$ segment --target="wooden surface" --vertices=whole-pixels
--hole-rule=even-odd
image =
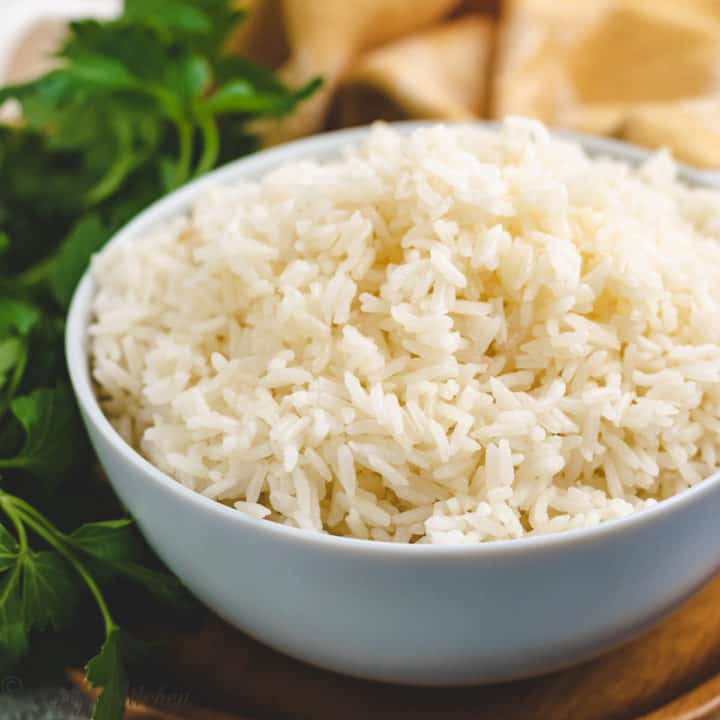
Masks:
[[[200,633],[176,639],[170,657],[179,687],[187,689],[194,707],[186,707],[173,716],[212,720],[200,706],[212,706],[244,720],[267,718],[291,718],[301,720],[485,720],[712,720],[720,717],[720,667],[720,575],[671,616],[638,639],[589,663],[555,674],[511,684],[457,689],[435,689],[388,686],[347,678],[313,668],[272,651],[217,620],[209,622]],[[142,717],[168,718],[168,714]]]

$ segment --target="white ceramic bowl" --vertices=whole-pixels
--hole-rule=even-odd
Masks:
[[[87,333],[94,281],[86,274],[76,292],[67,324],[67,354],[72,382],[90,438],[114,488],[157,553],[198,598],[225,619],[265,643],[296,658],[343,673],[383,681],[430,685],[472,684],[508,680],[546,672],[589,658],[631,637],[659,619],[708,579],[720,564],[720,474],[640,514],[592,528],[555,535],[469,546],[396,545],[321,535],[255,519],[190,491],[151,465],[125,443],[104,416],[95,398],[88,368]],[[330,158],[344,146],[365,137],[367,127],[305,139],[237,161],[185,187],[153,205],[116,235],[111,244],[126,243],[155,224],[185,211],[196,193],[209,184],[256,177],[282,163],[304,157]],[[647,154],[624,144],[595,138],[578,138],[589,151],[636,163]],[[686,181],[706,184],[699,172],[684,170]]]

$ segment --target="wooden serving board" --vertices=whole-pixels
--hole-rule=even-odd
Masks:
[[[593,661],[562,672],[515,683],[481,687],[453,689],[411,688],[378,684],[339,676],[304,664],[277,653],[213,618],[199,633],[175,638],[169,660],[178,686],[188,690],[191,705],[144,717],[255,720],[265,718],[291,718],[301,720],[606,720],[708,720],[720,717],[720,665],[720,575],[659,625],[634,641]],[[230,715],[219,715],[199,707],[221,709]]]

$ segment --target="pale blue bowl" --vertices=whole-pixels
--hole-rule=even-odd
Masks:
[[[547,672],[590,658],[632,637],[669,612],[715,573],[720,563],[720,472],[685,492],[639,514],[591,528],[555,535],[469,546],[398,545],[320,535],[253,518],[192,492],[151,465],[123,441],[103,414],[96,400],[88,367],[87,330],[94,287],[90,274],[86,274],[75,293],[67,324],[66,347],[72,383],[93,445],[112,484],[156,552],[200,600],[229,622],[283,653],[331,670],[380,681],[432,685],[474,684],[509,680]],[[121,244],[188,209],[194,196],[208,185],[258,177],[279,164],[305,157],[328,158],[367,135],[368,128],[358,128],[305,139],[239,160],[192,183],[153,205],[118,233],[109,244]],[[574,135],[590,152],[633,163],[646,158],[646,152],[619,142]],[[685,168],[681,174],[691,184],[708,185],[708,176]]]

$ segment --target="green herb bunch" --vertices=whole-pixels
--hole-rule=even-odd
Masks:
[[[253,118],[288,114],[317,87],[317,80],[295,91],[285,87],[268,71],[225,52],[228,36],[243,16],[225,0],[126,0],[123,16],[110,22],[83,21],[72,24],[56,69],[28,84],[0,88],[0,101],[19,101],[23,120],[18,126],[0,125],[0,575],[0,673],[11,670],[29,650],[35,634],[50,628],[61,629],[72,622],[85,595],[94,598],[104,626],[104,645],[86,667],[88,681],[103,688],[93,716],[105,720],[121,719],[128,684],[125,667],[135,645],[114,619],[111,587],[120,580],[136,583],[164,603],[175,605],[188,602],[183,588],[152,555],[99,476],[68,385],[62,342],[65,311],[92,254],[123,224],[152,201],[223,162],[254,150],[256,141],[243,127]]]

